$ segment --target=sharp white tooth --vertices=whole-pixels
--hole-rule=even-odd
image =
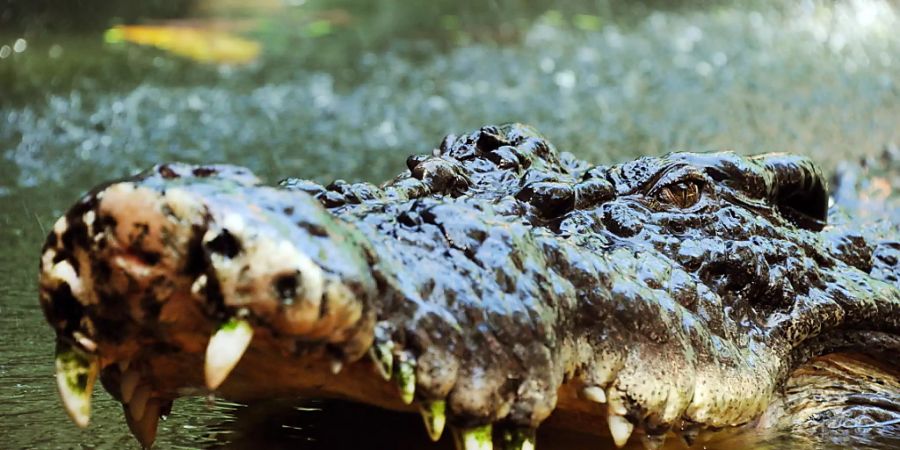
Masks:
[[[145,449],[151,448],[155,440],[162,402],[158,399],[149,399],[145,405],[145,410],[140,418],[135,418],[131,413],[132,408],[128,405],[123,405],[127,423],[130,430],[141,446]]]
[[[83,333],[77,331],[73,333],[73,337],[80,346],[86,350],[90,352],[95,352],[97,348],[97,343],[83,334]]]
[[[343,362],[337,359],[332,359],[330,362],[330,369],[332,373],[332,374],[336,375],[340,373],[342,369],[343,365]]]
[[[586,386],[582,391],[582,395],[588,400],[593,402],[602,404],[606,403],[607,399],[605,391],[601,388],[597,386]]]
[[[492,431],[491,423],[480,427],[464,429],[454,429],[454,439],[457,450],[493,450]]]
[[[132,418],[137,421],[141,421],[145,413],[145,409],[148,401],[150,399],[151,391],[150,387],[146,385],[142,385],[137,387],[131,400],[128,404],[128,408]]]
[[[205,376],[206,384],[209,389],[216,389],[221,385],[239,361],[250,344],[253,333],[252,327],[246,320],[238,319],[232,319],[220,327],[211,337],[207,347],[205,359]]]
[[[428,435],[432,441],[437,442],[441,436],[446,423],[446,400],[435,400],[433,401],[425,401],[421,406],[420,410]]]
[[[123,403],[130,403],[136,388],[138,386],[140,379],[140,373],[136,370],[127,370],[122,377],[120,383],[120,393]]]
[[[99,370],[99,362],[97,356],[86,354],[65,341],[58,341],[55,360],[57,385],[66,412],[79,427],[86,427],[90,418],[91,395]]]
[[[634,427],[632,423],[622,416],[613,414],[609,414],[607,418],[611,434],[616,446],[621,448],[626,444],[632,433]]]

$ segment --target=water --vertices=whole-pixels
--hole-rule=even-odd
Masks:
[[[783,150],[810,155],[828,170],[839,161],[873,154],[900,140],[900,7],[887,1],[799,2],[785,7],[782,3],[565,1],[551,9],[531,0],[437,1],[421,6],[394,0],[374,5],[360,0],[265,1],[251,10],[238,2],[201,0],[172,6],[129,6],[132,2],[110,1],[97,11],[77,11],[60,2],[58,13],[24,5],[0,6],[0,394],[5,403],[0,416],[0,448],[137,448],[124,425],[119,405],[100,389],[90,429],[80,430],[69,423],[56,398],[52,366],[53,333],[44,323],[36,298],[36,269],[40,245],[55,217],[89,187],[107,178],[125,175],[162,160],[243,164],[271,180],[290,175],[326,182],[335,178],[380,181],[403,169],[406,155],[430,151],[444,134],[464,132],[487,123],[520,121],[533,124],[561,148],[598,163],[681,149],[732,149],[741,153]],[[345,404],[271,405],[253,407],[183,398],[160,428],[157,448],[339,448],[425,448],[427,440],[417,418]],[[137,45],[107,30],[115,24],[164,24],[157,39],[173,34],[172,23],[190,26],[201,33],[179,37],[168,50]],[[718,437],[709,447],[769,447],[825,445],[783,436]],[[541,448],[601,448],[610,439],[548,431],[541,436]],[[238,39],[217,49],[198,50],[194,44],[212,36]],[[447,438],[437,448],[452,447]]]

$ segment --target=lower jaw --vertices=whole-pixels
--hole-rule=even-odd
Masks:
[[[335,367],[332,356],[323,349],[305,353],[301,356],[292,356],[274,339],[258,335],[227,378],[215,391],[224,398],[245,403],[251,403],[279,398],[314,398],[347,400],[390,410],[413,413],[420,412],[417,403],[408,404],[402,401],[396,383],[382,378],[375,363],[367,357],[342,367]],[[132,378],[132,383],[150,390],[150,397],[164,402],[187,396],[208,394],[204,379],[204,356],[202,352],[149,352],[133,353],[123,358],[130,349],[101,348],[100,354],[117,355],[116,361],[101,359],[101,380],[106,389],[121,402],[127,403],[123,389],[126,377]],[[583,386],[574,380],[559,387],[556,411],[542,424],[541,429],[553,429],[589,435],[606,436],[605,442],[610,442],[605,405],[586,401],[581,394]],[[679,435],[690,444],[699,436],[699,440],[744,439],[737,436],[749,435],[753,441],[773,430],[792,428],[804,423],[802,412],[785,408],[784,393],[780,392],[762,417],[749,424],[720,431],[689,423],[675,424],[671,434]],[[881,363],[864,354],[829,353],[811,359],[793,369],[784,386],[796,386],[803,383],[811,364],[825,360],[861,361],[898,380],[900,366],[896,363]],[[897,336],[880,336],[880,342],[893,342]]]
[[[382,377],[376,364],[368,357],[343,366],[336,365],[333,357],[323,347],[300,354],[284,347],[283,342],[265,333],[258,333],[237,364],[224,381],[215,391],[223,397],[235,401],[248,403],[279,398],[319,398],[342,399],[396,411],[415,413],[420,412],[416,402],[410,404],[403,401],[396,383]],[[205,381],[203,344],[190,346],[190,350],[167,351],[164,345],[116,347],[101,346],[98,352],[101,356],[101,380],[107,391],[125,404],[130,400],[125,391],[135,392],[136,385],[150,391],[149,397],[165,402],[184,396],[209,394]],[[558,391],[558,400],[553,414],[542,424],[542,428],[561,429],[594,435],[609,436],[606,405],[585,400],[582,393],[583,387],[577,380],[562,385]],[[795,352],[795,361],[806,361],[793,369],[784,385],[797,381],[811,362],[829,358],[833,351],[846,347],[900,351],[900,336],[868,331],[852,331],[819,338]],[[798,411],[778,410],[780,397],[776,394],[776,400],[759,420],[743,426],[729,428],[728,434],[792,427],[798,422]],[[675,423],[672,431],[691,440],[702,430],[707,437],[712,429],[703,429],[703,424]],[[207,338],[207,334],[183,335],[182,342],[203,343]],[[900,373],[896,365],[884,365],[884,372],[897,377]],[[126,377],[131,388],[124,388]]]
[[[396,380],[385,380],[373,359],[365,357],[345,366],[335,366],[333,357],[323,347],[294,356],[284,348],[283,342],[261,333],[253,337],[253,341],[224,382],[215,389],[216,394],[233,401],[244,403],[266,402],[275,399],[295,399],[306,398],[347,400],[397,412],[420,413],[418,402],[409,404],[403,401]],[[124,388],[125,378],[131,378],[130,383],[145,387],[151,391],[150,397],[166,402],[182,397],[208,395],[211,391],[206,387],[203,351],[135,351],[135,347],[121,348],[100,347],[98,354],[117,356],[105,360],[101,357],[101,382],[109,393],[121,402],[130,403],[123,389],[134,391],[134,387]],[[606,404],[585,400],[583,392],[584,386],[578,379],[559,386],[555,411],[541,424],[541,429],[551,429],[605,437],[605,442],[609,443],[610,429],[607,421],[608,409]],[[671,432],[691,442],[701,431],[708,436],[713,429],[703,429],[703,425],[685,422],[675,424]],[[636,436],[643,434],[641,429],[635,429]]]

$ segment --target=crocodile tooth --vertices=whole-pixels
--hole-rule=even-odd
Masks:
[[[582,391],[582,395],[588,400],[597,403],[602,404],[606,403],[607,399],[605,391],[601,387],[595,386],[586,386]]]
[[[65,341],[60,340],[57,344],[55,360],[57,384],[58,390],[67,413],[76,425],[80,427],[86,427],[90,418],[91,395],[99,370],[99,362],[97,356],[87,354]]]
[[[251,325],[245,320],[234,318],[223,324],[211,337],[206,350],[205,363],[205,376],[206,384],[209,389],[215,389],[219,387],[239,361],[250,344],[253,333]]]
[[[398,363],[395,369],[395,380],[400,390],[402,401],[406,404],[411,404],[414,398],[416,378],[415,373],[415,364],[412,356],[406,352],[402,352],[398,358]]]
[[[623,416],[615,414],[609,414],[607,418],[610,431],[616,446],[621,448],[626,444],[633,431],[634,425]]]
[[[422,416],[427,433],[432,441],[437,442],[440,438],[446,423],[446,400],[436,400],[432,401],[424,401],[419,409]]]
[[[507,429],[503,431],[501,441],[502,439],[502,448],[505,450],[534,450],[536,444],[535,429],[516,428],[514,429]]]
[[[155,439],[157,431],[157,427],[162,407],[162,402],[158,399],[151,399],[146,400],[145,407],[141,413],[141,417],[135,417],[132,413],[133,408],[129,405],[123,405],[123,409],[125,414],[127,425],[134,436],[143,448],[147,449],[151,448]]]
[[[97,347],[96,342],[85,335],[79,331],[75,331],[72,335],[74,340],[77,342],[80,347],[92,353],[96,351]]]
[[[492,431],[492,425],[488,424],[480,427],[461,429],[454,428],[454,437],[455,445],[457,450],[493,450]]]
[[[332,374],[337,375],[340,373],[343,367],[343,362],[338,359],[332,359],[330,362],[330,369]]]
[[[666,438],[665,434],[648,434],[650,433],[642,435],[641,441],[645,450],[657,450],[663,447]]]
[[[136,388],[140,381],[140,373],[136,370],[132,369],[125,372],[121,379],[120,386],[120,392],[122,403],[130,403]]]
[[[370,356],[379,372],[386,381],[390,380],[393,369],[393,342],[385,342],[383,343],[377,343],[372,345],[369,352]]]
[[[146,385],[141,385],[135,389],[135,391],[131,400],[128,404],[128,408],[131,416],[134,420],[139,421],[143,418],[148,400],[150,399],[151,391],[150,387]]]

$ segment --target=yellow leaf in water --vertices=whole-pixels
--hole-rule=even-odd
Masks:
[[[236,64],[245,64],[253,62],[258,56],[261,50],[261,46],[258,42],[224,31],[204,28],[199,26],[133,25],[115,26],[105,32],[104,36],[105,42],[112,43],[126,42],[158,48],[179,56],[186,57],[203,63]]]

